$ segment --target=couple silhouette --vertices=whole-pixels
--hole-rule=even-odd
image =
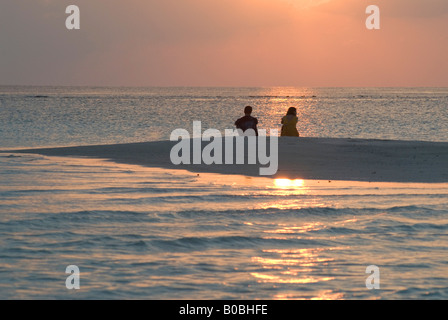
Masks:
[[[292,136],[299,137],[299,133],[296,127],[298,122],[297,111],[295,107],[290,107],[287,112],[287,113],[281,120],[282,127],[280,136]],[[253,129],[258,137],[258,132],[257,128],[258,120],[257,118],[251,116],[253,108],[250,106],[246,106],[244,109],[245,116],[242,117],[235,121],[235,126],[240,129],[244,132],[249,129]]]

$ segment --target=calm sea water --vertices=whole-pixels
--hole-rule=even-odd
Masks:
[[[0,87],[0,148],[120,143],[162,140],[168,140],[173,129],[184,128],[192,132],[192,121],[201,121],[203,129],[212,128],[221,130],[234,128],[234,121],[243,114],[243,107],[251,104],[254,108],[253,115],[259,119],[261,129],[280,129],[280,121],[290,106],[297,107],[299,119],[298,128],[302,136],[437,141],[448,141],[448,88],[402,89],[335,88],[321,89],[293,88],[82,88],[60,87]]]
[[[98,160],[48,157],[7,152],[0,155],[0,299],[334,299],[448,299],[448,184],[363,183],[350,181],[278,180],[185,172],[118,164]],[[169,88],[149,89],[0,87],[0,148],[128,142],[167,139],[174,128],[190,128],[192,120],[201,120],[206,128],[229,129],[246,104],[252,104],[263,128],[278,128],[278,120],[290,105],[298,107],[300,119],[299,130],[305,136],[376,138],[415,140],[448,141],[447,121],[448,89],[298,89],[290,88],[248,89]],[[81,273],[81,290],[67,290],[65,268],[70,265],[78,266]],[[380,290],[366,289],[366,266],[377,265],[380,271]]]

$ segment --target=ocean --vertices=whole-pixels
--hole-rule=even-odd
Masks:
[[[260,128],[279,129],[281,118],[292,105],[298,109],[299,122],[298,127],[301,136],[434,141],[448,142],[448,88],[132,88],[26,87],[2,86],[0,90],[0,150],[10,150],[0,154],[0,299],[448,299],[448,183],[375,183],[351,181],[290,180],[201,173],[126,165],[98,159],[48,157],[28,154],[15,154],[13,148],[68,146],[168,140],[173,129],[184,128],[191,131],[193,121],[202,121],[202,128],[231,129],[247,104],[253,106]],[[66,267],[72,265],[79,267],[80,290],[68,290]],[[373,281],[368,266],[375,266],[378,271]],[[376,282],[380,288],[368,288],[368,281]]]
[[[259,129],[280,129],[280,122],[289,107],[297,107],[299,120],[298,129],[301,135],[309,137],[358,138],[434,141],[448,141],[448,88],[322,88],[318,89],[302,88],[136,88],[52,87],[0,87],[0,148],[40,147],[94,144],[104,144],[168,140],[173,129],[182,128],[192,132],[192,121],[201,121],[203,128],[213,128],[221,131],[234,128],[234,121],[243,115],[245,105],[253,106],[253,115],[259,119]]]

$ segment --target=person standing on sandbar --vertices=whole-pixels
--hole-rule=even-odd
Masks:
[[[236,120],[235,125],[237,129],[241,129],[244,132],[249,129],[253,129],[255,131],[255,135],[258,136],[258,132],[257,128],[258,120],[257,118],[251,116],[252,111],[252,107],[247,105],[244,109],[245,116],[240,118]]]
[[[291,136],[298,137],[300,136],[296,126],[298,122],[297,111],[295,107],[290,107],[287,112],[287,114],[283,117],[281,121],[282,125],[281,132],[281,136]]]

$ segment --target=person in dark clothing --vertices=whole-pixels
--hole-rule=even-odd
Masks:
[[[258,122],[257,118],[251,116],[252,111],[252,107],[250,106],[246,106],[244,110],[245,116],[240,118],[237,121],[236,119],[235,126],[238,128],[236,129],[240,129],[244,132],[249,129],[253,129],[255,132],[256,136],[258,136],[258,132],[257,127]]]

